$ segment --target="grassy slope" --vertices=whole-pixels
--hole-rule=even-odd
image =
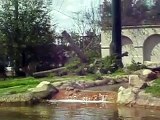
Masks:
[[[43,81],[57,82],[62,81],[60,82],[65,81],[71,81],[75,80],[73,81],[83,80],[87,81],[95,79],[93,75],[83,76],[76,76],[72,75],[74,76],[69,76],[57,77],[53,77],[39,78],[41,79],[31,77],[25,78],[18,78],[2,80],[0,82],[0,96],[12,94],[25,92],[30,88],[32,88],[39,84],[42,80]]]
[[[147,93],[151,93],[153,96],[160,97],[160,79],[158,79],[154,81],[154,85],[150,87],[147,87],[146,90]]]
[[[5,95],[19,93],[27,91],[28,88],[31,88],[36,86],[40,81],[36,80],[35,78],[29,77],[27,78],[18,78],[12,79],[10,78],[2,81],[1,79],[0,84],[0,96]]]
[[[50,81],[51,83],[55,82],[72,81],[82,81],[80,80],[87,81],[91,81],[96,80],[94,79],[98,77],[94,74],[90,74],[86,76],[69,75],[60,77],[56,76],[52,76],[44,78],[38,78],[40,79],[31,77],[23,78],[17,78],[11,79],[11,78],[4,80],[0,80],[0,96],[5,95],[19,93],[25,92],[30,88],[32,88],[39,84],[42,81]],[[124,73],[120,71],[118,71],[115,73],[110,75],[110,76],[123,75],[124,75]]]

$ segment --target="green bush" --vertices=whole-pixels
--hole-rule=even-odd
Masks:
[[[67,70],[71,70],[70,71],[77,69],[80,65],[80,61],[73,61],[71,62],[66,65]]]
[[[122,68],[119,68],[119,69],[115,71],[115,72],[110,75],[114,76],[121,75],[125,75],[129,73],[125,72]]]
[[[150,93],[154,96],[156,97],[160,97],[160,79],[158,79],[154,81],[154,85],[146,88],[145,91],[146,93]]]
[[[92,65],[89,65],[87,69],[87,73],[92,74],[94,74],[96,70],[96,66],[94,64],[90,64]]]
[[[56,76],[63,76],[68,75],[69,71],[66,69],[62,70],[61,70],[56,73]]]
[[[50,78],[54,78],[52,77],[56,76],[56,73],[49,73],[47,77]]]
[[[94,76],[94,80],[102,80],[103,78],[101,74],[94,74],[93,78]]]
[[[101,57],[100,53],[92,50],[91,50],[86,53],[87,57],[88,55],[89,63],[93,63],[95,60],[96,59],[101,58]]]
[[[102,58],[101,71],[102,73],[107,74],[109,72],[113,73],[114,72],[117,70],[117,67],[115,63],[116,63],[116,58],[113,56],[109,56],[105,57],[103,60]]]
[[[136,62],[133,60],[132,59],[132,63],[128,66],[127,67],[128,70],[132,71],[136,71],[141,69],[145,69],[146,67],[146,66],[138,62]]]
[[[80,67],[76,69],[75,72],[77,75],[82,76],[86,75],[87,73],[87,71],[85,69],[85,65],[80,65],[82,66],[78,66]]]

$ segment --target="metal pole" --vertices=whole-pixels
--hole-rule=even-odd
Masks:
[[[119,66],[117,67],[123,67],[122,61],[122,57],[119,57],[122,55],[122,51],[121,38],[121,0],[112,0],[112,23],[113,21],[112,28],[112,41],[113,47],[111,48],[112,50],[112,54],[116,55],[117,63],[115,63]]]

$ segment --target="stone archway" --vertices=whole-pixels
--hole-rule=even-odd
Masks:
[[[122,60],[124,65],[130,64],[133,58],[133,54],[134,48],[132,40],[128,37],[126,36],[122,36],[121,40],[122,38],[122,53],[127,52],[128,52],[128,56],[127,57],[123,57]]]
[[[154,34],[156,35],[152,35],[148,37],[145,41],[143,45],[143,61],[149,61],[156,62],[160,62],[160,35],[158,34]]]

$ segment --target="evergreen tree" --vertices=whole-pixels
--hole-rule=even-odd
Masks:
[[[3,0],[5,1],[1,1],[0,18],[0,31],[4,36],[4,41],[6,46],[7,54],[11,59],[12,63],[12,65],[15,65],[17,69],[21,64],[22,55],[21,54],[23,49],[27,47],[29,45],[35,45],[39,44],[46,43],[53,41],[53,37],[54,31],[52,26],[51,25],[51,21],[49,13],[50,11],[49,5],[52,3],[48,0]],[[12,61],[15,60],[15,62]]]

